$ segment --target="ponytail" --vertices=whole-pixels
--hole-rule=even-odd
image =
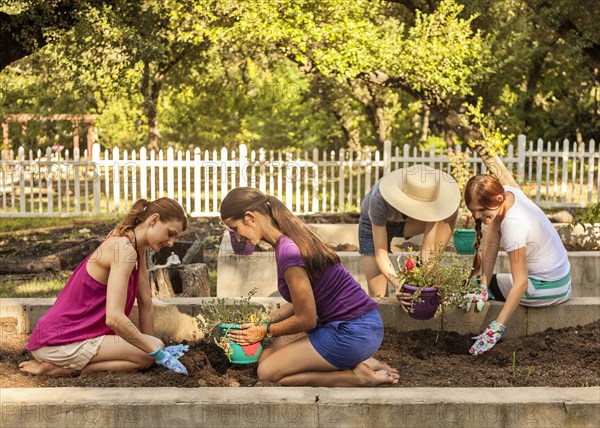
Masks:
[[[255,211],[271,218],[273,226],[292,239],[299,249],[310,279],[314,281],[329,265],[340,263],[339,257],[335,251],[324,243],[311,229],[298,218],[291,213],[284,203],[274,196],[266,195],[253,187],[238,187],[229,192],[222,202],[220,210],[222,220],[232,219],[236,220],[242,219],[246,211]]]
[[[187,228],[187,217],[181,205],[171,198],[164,197],[155,200],[151,202],[145,199],[139,199],[135,202],[126,216],[120,224],[115,228],[114,233],[121,236],[125,235],[128,231],[132,230],[138,225],[143,222],[153,214],[158,213],[162,222],[177,221],[181,222],[183,231]]]
[[[266,196],[266,204],[270,212],[271,217],[275,226],[293,240],[299,248],[304,261],[306,269],[311,279],[315,279],[321,273],[330,265],[341,262],[339,257],[335,251],[327,245],[303,222],[297,217],[292,214],[285,204],[275,197],[271,196]]]

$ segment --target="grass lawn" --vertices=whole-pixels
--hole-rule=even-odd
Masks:
[[[46,278],[16,279],[3,279],[0,283],[0,298],[37,298],[56,297],[64,286],[68,278],[68,274],[65,273],[59,277]]]

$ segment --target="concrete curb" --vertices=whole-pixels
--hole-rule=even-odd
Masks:
[[[415,427],[549,427],[562,426],[595,427],[600,419],[600,387],[579,388],[299,388],[205,388],[189,389],[167,388],[53,388],[50,394],[47,388],[3,389],[1,400],[1,418],[3,427],[147,427],[193,427],[197,426],[274,427],[304,426],[309,427],[391,427],[402,426]]]
[[[531,335],[551,328],[576,327],[600,320],[600,297],[576,297],[563,304],[545,308],[528,308],[519,306],[508,324],[507,338],[514,338]],[[168,299],[154,299],[155,315],[155,329],[158,336],[175,341],[200,339],[202,336],[197,326],[196,317],[201,313],[203,301],[216,298],[170,298]],[[55,300],[51,298],[44,299],[0,299],[0,320],[4,321],[0,326],[0,342],[7,340],[11,334],[31,333],[38,319],[48,310]],[[445,330],[457,332],[461,334],[480,333],[498,316],[502,307],[501,303],[491,302],[479,313],[458,310],[445,316]],[[385,298],[380,301],[380,311],[386,328],[393,328],[399,331],[411,331],[427,329],[438,330],[441,326],[441,316],[427,321],[418,321],[411,318],[401,309],[395,298]],[[255,302],[270,307],[286,302],[279,298],[254,298]],[[130,318],[137,324],[137,306],[135,306]]]

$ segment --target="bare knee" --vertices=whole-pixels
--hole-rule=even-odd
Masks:
[[[274,382],[278,382],[281,378],[281,376],[271,369],[268,364],[259,364],[257,371],[257,375],[259,379],[259,380],[263,381]]]
[[[143,351],[138,349],[129,359],[133,364],[137,366],[136,369],[141,370],[146,369],[150,367],[155,363],[155,359],[151,357]]]

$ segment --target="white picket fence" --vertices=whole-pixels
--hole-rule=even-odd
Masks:
[[[93,145],[91,157],[67,151],[55,153],[48,149],[43,157],[40,150],[36,155],[21,148],[7,159],[0,160],[0,217],[67,216],[94,215],[125,212],[138,197],[153,199],[164,196],[177,199],[191,216],[217,216],[220,202],[230,189],[239,186],[252,186],[281,199],[296,214],[357,211],[365,194],[382,175],[392,170],[418,163],[422,163],[450,172],[447,154],[432,147],[428,150],[411,148],[407,145],[394,148],[388,140],[383,151],[320,151],[316,149],[311,152],[254,150],[249,152],[243,144],[238,151],[202,151],[199,147],[192,151],[176,152],[171,148],[163,152],[107,150],[103,152],[98,144]],[[516,148],[511,144],[502,160],[526,193],[540,206],[582,206],[598,201],[600,153],[596,151],[594,140],[582,145],[565,141],[561,143],[527,142],[525,136],[519,135]],[[472,174],[486,172],[485,166],[475,154],[468,159],[469,170]]]

